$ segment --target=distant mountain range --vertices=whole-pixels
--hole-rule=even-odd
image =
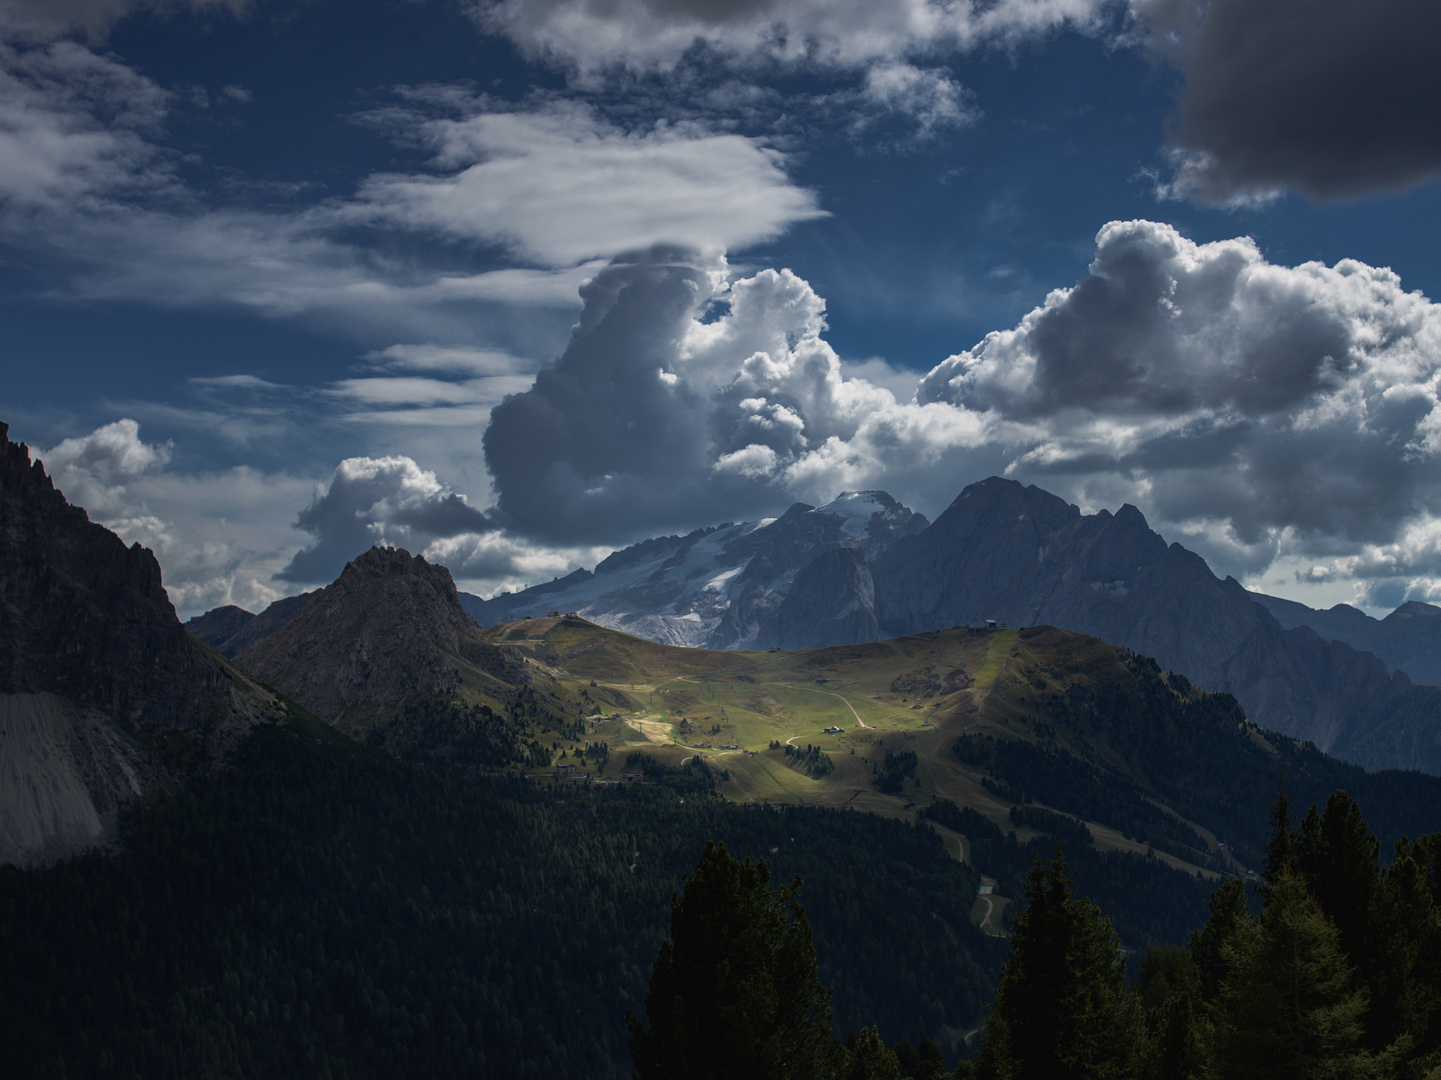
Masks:
[[[1371,768],[1416,768],[1441,773],[1441,688],[1415,685],[1403,659],[1431,679],[1441,672],[1441,609],[1408,603],[1381,622],[1344,606],[1322,613],[1291,602],[1250,593],[1232,578],[1218,579],[1200,556],[1157,535],[1134,506],[1089,514],[1038,488],[994,477],[968,486],[933,524],[881,492],[848,492],[820,508],[798,502],[779,518],[724,525],[641,542],[556,581],[486,600],[460,592],[457,602],[483,626],[556,611],[574,612],[594,622],[663,643],[721,649],[798,649],[858,643],[938,628],[995,621],[1013,626],[1055,625],[1130,648],[1208,689],[1232,692],[1255,722]],[[230,656],[277,628],[303,606],[292,597],[249,619],[238,609],[219,609],[187,624],[197,635]]]
[[[160,568],[150,550],[124,542],[68,503],[24,445],[9,442],[7,425],[0,426],[0,778],[0,863],[46,862],[114,838],[117,809],[224,759],[258,722],[285,714],[283,704],[184,631],[162,585]]]
[[[1252,592],[1253,598],[1270,612],[1284,628],[1308,627],[1327,640],[1339,640],[1380,657],[1392,669],[1403,669],[1413,680],[1428,684],[1441,684],[1441,607],[1415,601],[1404,602],[1383,619],[1378,620],[1349,605],[1339,604],[1325,610],[1317,610],[1294,601]]]
[[[1423,753],[1401,760],[1368,755],[1360,740],[1374,725],[1397,722],[1389,710],[1413,686],[1409,677],[1373,656],[1300,625],[1287,629],[1233,578],[1218,579],[1200,556],[1155,534],[1134,506],[1084,516],[1076,507],[1040,489],[994,477],[967,487],[934,524],[913,538],[898,542],[871,565],[879,624],[891,634],[988,618],[1019,625],[1050,624],[1085,633],[1153,657],[1166,669],[1183,674],[1204,688],[1232,692],[1255,722],[1370,767],[1441,767],[1441,709],[1420,722],[1427,733]]]
[[[715,526],[687,534],[647,540],[610,555],[591,572],[582,569],[556,581],[485,601],[462,593],[461,602],[482,626],[554,609],[580,612],[595,622],[664,643],[707,648],[799,648],[873,640],[881,635],[864,568],[901,539],[921,533],[930,523],[883,492],[847,492],[820,508],[797,502],[779,518]]]
[[[1040,733],[1103,689],[1086,670],[1020,663],[1010,705],[981,693],[992,659],[943,673],[935,631],[972,625],[1055,626],[1156,658],[1177,695],[1190,685],[1232,692],[1253,721],[1373,767],[1401,765],[1441,772],[1436,735],[1441,691],[1340,640],[1327,641],[1299,619],[1346,624],[1395,649],[1409,648],[1406,627],[1432,627],[1437,609],[1413,604],[1380,622],[1343,610],[1322,613],[1282,606],[1290,627],[1231,579],[1217,580],[1200,557],[1155,535],[1135,507],[1090,515],[1037,488],[995,478],[969,486],[933,524],[880,492],[846,493],[822,508],[798,504],[776,518],[639,543],[563,580],[488,601],[459,594],[448,570],[395,548],[366,550],[326,588],[278,602],[257,616],[234,607],[213,611],[180,627],[150,551],[126,545],[66,502],[25,448],[4,440],[0,464],[0,574],[6,597],[0,612],[0,750],[9,779],[0,802],[0,859],[22,862],[49,858],[105,840],[121,805],[222,762],[259,721],[285,718],[292,701],[333,726],[404,756],[479,769],[550,767],[563,737],[574,751],[604,717],[641,717],[626,739],[682,752],[696,736],[648,729],[636,686],[656,682],[653,664],[680,672],[658,715],[667,716],[684,700],[716,731],[749,710],[759,731],[789,715],[774,691],[746,690],[760,678],[737,670],[739,696],[712,717],[691,687],[723,668],[818,670],[850,663],[832,649],[890,638],[867,662],[880,690],[873,700],[926,728],[939,720],[929,695],[970,695],[951,706],[963,732],[972,714]],[[581,611],[574,628],[617,623],[636,637],[557,639],[513,618],[540,609]],[[728,648],[671,650],[663,661],[621,645],[651,637]],[[822,706],[835,697],[826,677],[795,693]],[[482,631],[470,611],[491,623],[510,617],[502,630]],[[791,659],[768,657],[764,650],[809,650]],[[916,655],[887,676],[891,656]],[[997,655],[1004,671],[1024,650]]]
[[[797,650],[714,650],[668,646],[568,615],[522,619],[481,630],[464,612],[448,570],[399,549],[372,549],[350,563],[336,582],[313,594],[287,625],[241,651],[238,661],[269,684],[355,738],[448,770],[467,762],[489,769],[539,768],[576,779],[617,780],[635,752],[672,764],[701,760],[720,771],[731,799],[750,802],[795,801],[897,811],[923,793],[978,808],[993,821],[1051,821],[1046,813],[1071,815],[1118,848],[1139,855],[1152,846],[1191,870],[1256,866],[1265,842],[1265,809],[1280,773],[1294,793],[1315,799],[1342,785],[1363,800],[1378,827],[1397,834],[1430,827],[1438,778],[1390,773],[1374,776],[1248,722],[1232,696],[1201,691],[1184,674],[1165,674],[1153,660],[1081,633],[1036,624],[1020,631],[950,627],[870,643]],[[809,573],[853,548],[832,546],[801,571]]]

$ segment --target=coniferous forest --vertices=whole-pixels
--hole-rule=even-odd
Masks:
[[[234,770],[143,811],[127,823],[124,854],[84,856],[45,871],[0,870],[0,1015],[5,1016],[5,1057],[25,1076],[397,1076],[596,1077],[629,1075],[625,1012],[641,1009],[651,963],[664,936],[670,896],[711,838],[768,862],[779,881],[800,876],[825,982],[834,986],[837,1031],[878,1023],[887,1040],[917,1041],[978,1020],[992,991],[1004,945],[974,929],[969,916],[980,877],[950,857],[932,831],[851,811],[740,809],[715,797],[706,771],[651,766],[652,783],[626,785],[542,784],[507,778],[453,781],[352,742],[316,723],[259,729]]]
[[[232,769],[133,814],[122,853],[87,855],[44,871],[0,871],[0,999],[7,1059],[24,1076],[626,1076],[643,1064],[636,1032],[656,1031],[656,974],[678,934],[673,898],[715,840],[758,869],[710,875],[748,883],[721,941],[723,956],[770,955],[748,942],[765,925],[793,944],[788,967],[765,976],[808,989],[815,1006],[801,1023],[818,1057],[775,1050],[729,1069],[714,1053],[687,1076],[937,1077],[955,1072],[994,1077],[1425,1076],[1441,1062],[1441,846],[1435,837],[1401,842],[1385,865],[1357,805],[1343,792],[1302,816],[1277,802],[1259,892],[1233,879],[1218,889],[1153,859],[1099,851],[1082,840],[1020,842],[969,810],[940,801],[924,814],[971,837],[971,865],[956,862],[930,828],[848,811],[738,807],[716,797],[709,771],[641,762],[648,784],[594,785],[440,774],[303,720],[258,730]],[[1018,896],[1010,942],[981,934],[969,917],[982,871]]]
[[[1212,894],[1207,922],[1190,935],[1187,948],[1152,947],[1142,959],[1137,982],[1128,985],[1114,930],[1094,902],[1076,894],[1061,855],[1038,860],[1026,877],[1027,908],[1018,916],[978,1060],[957,1071],[984,1078],[1117,1076],[1146,1080],[1371,1078],[1435,1078],[1441,1069],[1441,836],[1398,841],[1389,864],[1382,868],[1378,846],[1350,795],[1339,791],[1295,823],[1284,788],[1272,810],[1272,833],[1255,898],[1239,879],[1229,880]]]

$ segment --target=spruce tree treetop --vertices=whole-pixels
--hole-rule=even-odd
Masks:
[[[1296,853],[1297,836],[1291,823],[1290,800],[1285,790],[1284,780],[1278,779],[1278,796],[1270,811],[1271,825],[1271,835],[1267,844],[1260,876],[1263,883],[1257,890],[1267,896],[1283,872],[1294,865]]]
[[[801,880],[773,891],[766,863],[737,862],[722,844],[709,842],[695,871],[672,901],[671,940],[660,946],[646,998],[648,1030],[632,1014],[627,1016],[636,1080],[808,1080],[829,1075],[838,1051],[831,1034],[830,991],[820,983],[811,932],[797,896]]]
[[[1226,881],[1212,893],[1209,903],[1210,917],[1204,927],[1190,935],[1189,945],[1198,976],[1198,991],[1202,999],[1211,1000],[1217,996],[1227,969],[1222,949],[1249,916],[1244,883],[1237,877]]]
[[[1072,895],[1072,884],[1059,848],[1051,859],[1039,858],[1027,876],[1027,908],[1014,919],[1010,955],[1003,969],[982,1045],[979,1076],[1020,1080],[1078,1080],[1124,1075],[1137,1049],[1139,1006],[1125,984],[1125,964],[1114,929],[1090,900]]]
[[[1300,847],[1299,869],[1324,914],[1338,927],[1342,947],[1353,965],[1363,962],[1365,941],[1370,922],[1370,908],[1380,880],[1378,841],[1370,832],[1355,801],[1344,790],[1332,792],[1320,817],[1316,820],[1313,807],[1304,824]]]
[[[1218,1000],[1211,1009],[1212,1060],[1217,1075],[1238,1080],[1336,1080],[1367,1075],[1373,1063],[1359,1046],[1366,1002],[1340,944],[1340,936],[1299,875],[1288,869],[1276,881],[1260,918],[1245,920],[1222,948],[1227,968]]]

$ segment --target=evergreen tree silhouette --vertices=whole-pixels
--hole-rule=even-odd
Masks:
[[[1027,908],[1014,919],[1009,958],[1004,966],[984,1036],[977,1075],[998,1080],[1077,1080],[1127,1075],[1136,1054],[1140,1019],[1138,1002],[1125,986],[1125,965],[1114,930],[1090,899],[1072,896],[1072,883],[1058,845],[1052,859],[1038,858],[1027,876]]]
[[[801,886],[800,878],[776,891],[771,888],[769,867],[763,862],[737,862],[722,844],[708,843],[695,871],[672,901],[671,940],[661,944],[645,1000],[649,1030],[628,1012],[629,1046],[638,1080],[807,1080],[830,1075],[841,1058],[831,1034],[830,990],[820,983],[811,931],[796,896]]]

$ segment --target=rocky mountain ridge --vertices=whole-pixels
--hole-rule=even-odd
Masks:
[[[282,598],[269,605],[258,615],[234,605],[229,605],[212,610],[189,620],[184,625],[186,630],[227,658],[234,659],[243,649],[278,630],[297,615],[314,592],[309,592]]]
[[[593,621],[662,642],[720,648],[802,648],[847,644],[991,619],[1015,626],[1050,624],[1085,633],[1150,656],[1205,688],[1232,692],[1256,722],[1331,750],[1352,747],[1370,767],[1415,767],[1420,761],[1408,752],[1367,750],[1364,729],[1413,684],[1407,673],[1348,643],[1324,637],[1305,625],[1284,625],[1234,579],[1218,579],[1200,556],[1157,535],[1134,506],[1089,514],[1038,488],[995,477],[968,486],[935,522],[919,527],[919,515],[868,547],[831,538],[817,519],[822,512],[799,504],[774,522],[729,526],[637,544],[587,571],[513,595],[463,603],[484,624],[551,609],[574,610]],[[1425,731],[1388,740],[1395,748],[1431,738],[1427,710],[1411,710]]]
[[[1338,640],[1380,657],[1391,670],[1401,669],[1418,682],[1441,685],[1441,607],[1417,601],[1404,602],[1379,621],[1350,605],[1338,604],[1327,610],[1318,610],[1294,601],[1253,592],[1252,598],[1264,607],[1287,629],[1305,625],[1326,640]]]
[[[1286,625],[1234,579],[1218,579],[1200,556],[1157,535],[1134,506],[1089,514],[1038,488],[995,477],[968,486],[933,524],[879,492],[846,493],[822,508],[797,503],[781,517],[644,541],[557,581],[487,601],[457,593],[456,601],[483,626],[560,610],[661,643],[720,649],[800,649],[860,643],[933,629],[995,620],[1012,626],[1057,625],[1135,650],[1208,689],[1231,692],[1255,722],[1373,768],[1441,768],[1441,695],[1416,691],[1406,670],[1303,624]],[[220,646],[293,618],[302,601],[291,597],[247,622],[225,612],[209,613],[197,629],[223,636]],[[1435,609],[1417,604],[1395,613],[1394,626],[1430,627]],[[335,699],[321,709],[339,716]]]
[[[1391,672],[1380,659],[1340,642],[1328,642],[1307,627],[1285,628],[1234,579],[1218,579],[1200,556],[1155,534],[1135,506],[1083,516],[1077,508],[1041,489],[994,477],[967,487],[927,531],[892,548],[873,564],[878,621],[887,635],[990,618],[1016,625],[1050,624],[1089,634],[1155,658],[1166,669],[1182,673],[1204,689],[1232,692],[1255,722],[1330,750],[1351,741],[1351,732],[1412,684],[1405,672]],[[1371,767],[1402,766],[1404,762],[1367,762]]]
[[[65,499],[25,445],[9,442],[8,425],[0,424],[0,778],[0,863],[46,861],[112,838],[116,809],[189,770],[221,759],[277,706],[267,694],[184,632],[162,585],[161,570],[152,552],[138,545],[129,546]],[[168,753],[153,752],[163,742]]]

